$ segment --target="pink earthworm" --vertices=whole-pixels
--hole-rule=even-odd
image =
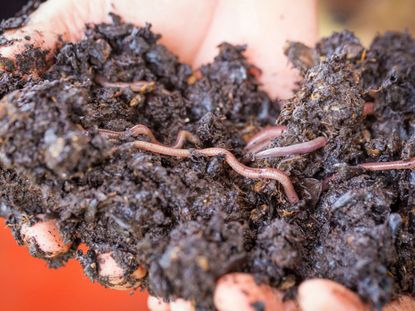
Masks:
[[[255,155],[255,159],[273,158],[283,156],[298,154],[304,154],[312,152],[319,149],[323,147],[327,144],[327,138],[320,136],[310,141],[306,142],[283,147],[277,147],[269,149],[259,152]]]
[[[234,155],[228,150],[221,148],[211,148],[191,150],[192,149],[177,149],[149,142],[141,141],[136,141],[131,144],[138,149],[169,156],[180,158],[189,158],[193,155],[197,155],[209,157],[224,156],[225,160],[231,167],[234,170],[239,174],[245,177],[253,179],[260,179],[260,178],[276,180],[282,184],[285,193],[290,203],[297,203],[299,199],[292,183],[289,177],[285,173],[278,169],[274,168],[253,168],[246,166],[238,161]]]
[[[261,150],[269,145],[273,139],[279,137],[287,130],[286,126],[279,125],[277,126],[267,127],[256,134],[248,141],[246,147],[245,145],[245,150],[248,152],[255,153]]]
[[[406,160],[404,160],[385,162],[371,162],[360,164],[358,166],[367,170],[374,171],[392,170],[413,169],[415,168],[415,157],[405,161]]]
[[[99,129],[100,134],[109,138],[118,138],[122,135],[129,132],[135,136],[144,135],[148,137],[152,143],[162,145],[156,138],[150,129],[144,125],[138,124],[129,129],[125,131],[114,131],[103,129]],[[196,136],[191,133],[183,130],[178,133],[176,141],[170,148],[182,148],[185,142],[188,141],[194,144],[200,144],[200,140]]]

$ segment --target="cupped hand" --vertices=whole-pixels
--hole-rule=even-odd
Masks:
[[[316,39],[316,3],[312,0],[298,0],[294,1],[278,0],[202,0],[198,1],[192,0],[49,0],[31,15],[29,21],[23,28],[6,32],[5,36],[10,39],[17,39],[14,44],[0,48],[0,55],[13,61],[25,48],[29,44],[48,50],[51,59],[59,41],[76,41],[82,39],[85,24],[95,24],[110,21],[109,13],[114,13],[122,17],[124,21],[139,25],[151,23],[155,32],[163,35],[161,42],[178,55],[181,61],[197,67],[212,60],[217,51],[216,46],[224,41],[236,44],[248,44],[247,55],[250,61],[262,70],[261,81],[265,90],[273,96],[286,98],[290,96],[298,78],[296,72],[292,70],[283,54],[283,46],[287,40],[300,41],[308,45],[313,45]],[[326,280],[308,280],[299,287],[298,302],[283,302],[281,293],[265,285],[257,285],[250,275],[239,273],[227,275],[218,280],[214,300],[218,310],[293,310],[313,311],[336,310],[369,310],[356,295],[339,284]],[[28,246],[35,244],[49,257],[57,256],[67,251],[70,246],[63,242],[55,221],[45,219],[32,226],[22,226],[22,237]],[[98,270],[101,277],[109,279],[114,289],[128,289],[137,287],[147,272],[140,267],[128,277],[129,282],[124,281],[125,274],[109,253],[98,255]],[[160,301],[154,297],[149,297],[149,306],[152,311],[160,310],[182,311],[194,309],[192,303],[180,299],[168,304]],[[415,310],[415,304],[410,298],[404,297],[390,304],[385,310]]]

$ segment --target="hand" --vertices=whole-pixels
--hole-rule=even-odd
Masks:
[[[341,285],[329,280],[315,279],[305,281],[299,287],[297,301],[283,301],[281,292],[266,285],[257,285],[251,275],[243,273],[232,273],[224,276],[218,280],[214,295],[214,301],[218,311],[230,311],[234,310],[247,311],[257,311],[253,306],[256,302],[265,308],[259,310],[286,311],[369,311],[369,307],[364,304],[356,294]],[[70,245],[64,243],[55,221],[46,219],[30,227],[26,225],[22,227],[21,232],[23,239],[29,247],[35,244],[46,254],[51,257],[57,256],[67,251]],[[109,278],[111,284],[111,288],[120,290],[134,288],[140,285],[140,279],[146,275],[146,271],[140,267],[128,278],[130,282],[125,282],[125,273],[112,257],[110,253],[98,255],[98,277]],[[180,299],[170,303],[166,303],[155,297],[149,297],[148,306],[151,311],[193,311],[194,307],[191,302]],[[415,309],[415,300],[407,296],[403,296],[384,307],[382,311],[410,311]],[[137,281],[131,284],[131,276]]]
[[[301,41],[309,45],[313,44],[317,36],[315,2],[310,0],[298,0],[293,3],[282,0],[215,0],[205,1],[183,0],[170,1],[154,0],[49,0],[33,13],[28,24],[22,29],[6,32],[7,38],[22,39],[11,46],[0,48],[0,54],[12,60],[24,49],[24,44],[31,43],[44,49],[49,49],[52,56],[60,35],[64,41],[75,41],[81,39],[85,23],[109,22],[108,12],[113,12],[123,17],[124,21],[142,25],[146,22],[152,23],[155,32],[163,34],[162,43],[177,54],[183,62],[189,63],[196,67],[211,60],[216,53],[216,46],[223,41],[248,44],[247,54],[251,62],[261,68],[263,72],[260,78],[266,90],[273,96],[285,98],[290,96],[295,82],[298,78],[295,72],[290,68],[282,51],[282,47],[286,40]],[[252,304],[256,302],[263,303],[265,310],[298,310],[298,306],[304,311],[325,310],[368,310],[356,295],[342,286],[326,280],[310,280],[303,283],[299,289],[298,304],[292,301],[282,302],[281,293],[264,285],[258,286],[250,275],[238,273],[222,277],[218,282],[214,298],[218,310],[253,310]],[[28,246],[35,244],[51,258],[67,251],[70,245],[65,244],[54,221],[45,219],[32,226],[23,226],[21,232],[24,240]],[[115,261],[109,252],[98,256],[99,268],[99,276],[110,279],[113,289],[136,288],[147,272],[140,268],[132,274],[134,281],[125,282],[122,268]],[[149,297],[149,307],[153,310],[193,310],[191,303],[180,299],[169,304],[158,301],[156,297]],[[414,310],[415,304],[410,298],[403,298],[391,305],[388,310]],[[30,40],[23,39],[29,35]]]
[[[78,41],[82,36],[85,23],[111,22],[108,13],[112,12],[121,16],[127,22],[143,25],[147,22],[152,23],[154,32],[163,34],[161,42],[180,57],[181,61],[191,64],[196,67],[213,59],[217,52],[217,45],[224,41],[248,45],[247,54],[252,62],[263,70],[261,78],[265,88],[272,96],[287,97],[291,96],[294,83],[299,78],[289,65],[283,53],[283,46],[287,40],[301,41],[310,45],[314,44],[317,34],[315,1],[305,0],[297,0],[293,5],[283,0],[256,1],[252,0],[215,0],[205,1],[179,0],[175,1],[119,0],[49,0],[33,13],[27,25],[21,29],[7,32],[5,37],[23,39],[18,43],[0,50],[3,57],[13,58],[28,42],[54,52],[59,35],[66,41]],[[28,35],[32,38],[28,41],[23,38]]]

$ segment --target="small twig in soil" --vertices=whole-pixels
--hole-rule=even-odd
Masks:
[[[274,139],[281,136],[287,128],[288,127],[280,125],[278,126],[267,127],[256,134],[248,141],[246,147],[245,145],[245,149],[247,152],[254,153],[260,151],[268,146],[272,141]]]
[[[101,76],[100,77],[99,75],[95,77],[95,82],[104,87],[113,88],[119,88],[121,89],[130,88],[132,91],[144,94],[145,93],[153,91],[155,88],[155,82],[151,81],[147,81],[125,82],[110,82]]]
[[[0,120],[4,118],[8,113],[8,107],[9,105],[8,96],[4,96],[0,101]],[[14,93],[18,91],[13,92]]]
[[[125,131],[114,131],[103,129],[98,130],[100,134],[108,138],[118,138],[126,133],[130,133],[134,136],[144,135],[148,137],[153,144],[162,145],[155,137],[150,129],[144,125],[138,124],[129,129]],[[175,143],[169,148],[182,148],[185,142],[188,141],[196,145],[200,144],[199,138],[187,131],[182,130],[178,134]]]
[[[410,169],[414,169],[415,167],[415,157],[414,157],[410,159],[405,161],[405,160],[394,161],[388,162],[371,162],[360,164],[358,166],[367,170],[374,171],[395,170]]]
[[[307,142],[292,145],[283,147],[277,147],[265,150],[258,153],[254,155],[255,159],[273,158],[283,156],[287,156],[297,154],[304,154],[312,152],[319,149],[323,147],[327,144],[327,139],[321,136],[317,138]]]

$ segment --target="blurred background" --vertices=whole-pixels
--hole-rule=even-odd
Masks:
[[[319,8],[320,32],[321,36],[328,36],[334,31],[339,31],[346,28],[354,32],[366,46],[369,46],[376,34],[394,30],[399,31],[407,30],[414,34],[415,32],[415,20],[414,16],[415,10],[415,0],[319,0]]]
[[[66,267],[56,270],[48,269],[43,261],[31,257],[25,248],[17,246],[4,222],[0,219],[0,274],[4,280],[0,284],[0,309],[17,311],[50,310],[76,310],[80,311],[93,310],[136,310],[145,311],[147,294],[138,292],[131,295],[129,292],[109,290],[90,282],[83,274],[78,262],[70,261]],[[415,33],[415,0],[319,0],[320,35],[325,36],[345,28],[353,30],[367,47],[375,35],[390,30],[406,30]],[[22,7],[27,1],[23,0],[16,0],[10,1],[2,0],[0,6],[0,19],[10,17]]]

